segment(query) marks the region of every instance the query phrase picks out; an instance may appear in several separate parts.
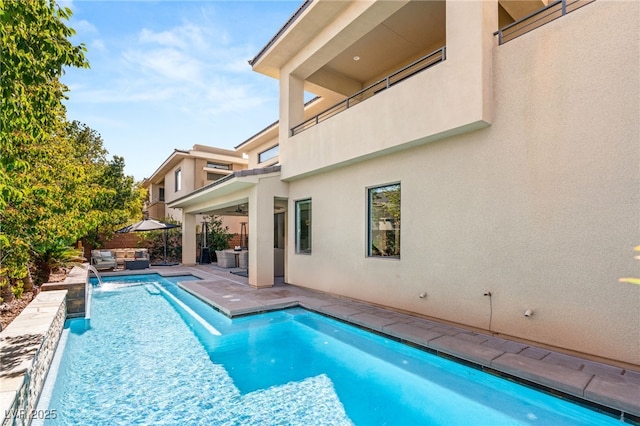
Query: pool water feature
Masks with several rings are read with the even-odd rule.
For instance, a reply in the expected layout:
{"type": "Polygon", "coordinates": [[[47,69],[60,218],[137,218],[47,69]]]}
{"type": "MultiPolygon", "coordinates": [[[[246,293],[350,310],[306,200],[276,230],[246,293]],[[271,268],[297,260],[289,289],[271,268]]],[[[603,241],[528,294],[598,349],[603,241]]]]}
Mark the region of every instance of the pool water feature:
{"type": "Polygon", "coordinates": [[[499,425],[551,424],[556,425],[598,424],[621,424],[617,420],[572,403],[499,378],[302,309],[294,309],[243,317],[231,320],[179,288],[175,283],[195,277],[163,278],[157,275],[104,278],[104,286],[94,288],[93,315],[89,327],[83,320],[68,320],[64,333],[64,346],[59,366],[47,380],[55,381],[46,409],[55,410],[57,418],[50,424],[217,424],[403,424],[458,425],[476,424],[499,425]]]}

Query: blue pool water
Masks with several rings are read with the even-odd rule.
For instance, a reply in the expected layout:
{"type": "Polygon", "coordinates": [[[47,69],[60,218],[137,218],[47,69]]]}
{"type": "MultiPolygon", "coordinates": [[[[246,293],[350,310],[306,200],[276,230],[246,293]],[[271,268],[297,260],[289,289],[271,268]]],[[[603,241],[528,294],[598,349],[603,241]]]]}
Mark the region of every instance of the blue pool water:
{"type": "Polygon", "coordinates": [[[55,378],[46,379],[54,384],[46,409],[55,411],[57,417],[44,424],[94,425],[135,424],[172,425],[300,424],[423,425],[592,425],[621,424],[616,420],[588,409],[301,309],[292,309],[231,320],[182,290],[175,284],[194,277],[163,278],[156,275],[105,278],[103,287],[94,287],[90,327],[81,318],[67,321],[62,343],[64,347],[55,378]]]}

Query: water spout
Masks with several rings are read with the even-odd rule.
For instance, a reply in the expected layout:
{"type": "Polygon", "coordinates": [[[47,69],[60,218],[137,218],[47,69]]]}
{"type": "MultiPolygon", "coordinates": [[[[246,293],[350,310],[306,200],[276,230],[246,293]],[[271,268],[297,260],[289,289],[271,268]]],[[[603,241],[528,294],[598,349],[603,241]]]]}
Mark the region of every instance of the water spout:
{"type": "Polygon", "coordinates": [[[87,265],[87,268],[89,271],[94,273],[98,281],[98,285],[102,287],[103,283],[100,275],[99,274],[97,269],[92,265],[87,265]]]}
{"type": "MultiPolygon", "coordinates": [[[[89,285],[88,278],[85,287],[85,320],[90,322],[91,303],[92,289],[92,285],[89,285]]],[[[88,272],[93,272],[97,278],[99,287],[103,285],[102,280],[96,268],[92,265],[87,265],[88,272]]]]}

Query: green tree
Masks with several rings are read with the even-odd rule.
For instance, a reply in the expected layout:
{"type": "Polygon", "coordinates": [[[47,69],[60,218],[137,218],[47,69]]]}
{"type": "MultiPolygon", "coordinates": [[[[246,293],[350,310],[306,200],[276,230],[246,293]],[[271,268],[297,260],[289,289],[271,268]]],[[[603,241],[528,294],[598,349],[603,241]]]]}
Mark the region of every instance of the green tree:
{"type": "Polygon", "coordinates": [[[0,0],[0,79],[2,92],[0,110],[0,221],[3,225],[0,229],[0,274],[14,278],[25,277],[31,253],[54,235],[62,239],[70,239],[74,223],[66,223],[65,216],[50,215],[46,212],[59,213],[70,207],[74,211],[83,208],[85,200],[82,196],[69,200],[65,195],[72,191],[82,172],[77,166],[58,164],[70,151],[64,143],[59,142],[64,139],[65,110],[62,101],[68,88],[60,82],[64,66],[89,67],[84,55],[84,46],[75,46],[67,39],[75,33],[63,23],[72,15],[68,8],[62,9],[52,1],[27,0],[23,1],[0,0]]]}
{"type": "Polygon", "coordinates": [[[123,157],[115,156],[107,162],[107,152],[104,148],[101,135],[84,124],[75,121],[69,124],[67,131],[73,142],[76,155],[79,161],[87,166],[88,185],[93,188],[94,199],[92,208],[99,213],[99,226],[89,231],[87,237],[93,245],[99,245],[99,235],[110,236],[114,229],[120,228],[129,219],[139,216],[147,193],[132,177],[125,174],[125,161],[123,157]]]}
{"type": "Polygon", "coordinates": [[[88,67],[83,45],[75,46],[68,40],[75,32],[64,23],[71,15],[70,9],[59,7],[54,0],[0,0],[0,70],[1,74],[0,141],[0,283],[9,278],[15,282],[28,275],[30,265],[36,265],[41,269],[40,282],[47,279],[50,265],[64,261],[72,244],[92,230],[122,222],[142,205],[142,191],[134,185],[133,179],[124,175],[124,160],[119,156],[108,162],[100,135],[85,125],[76,122],[68,123],[62,102],[68,89],[60,80],[66,66],[88,67]]]}
{"type": "Polygon", "coordinates": [[[229,233],[229,226],[223,226],[222,218],[218,216],[205,216],[205,218],[208,222],[207,228],[208,232],[207,239],[209,246],[213,250],[223,250],[229,248],[229,242],[233,235],[229,233]]]}
{"type": "Polygon", "coordinates": [[[84,45],[73,46],[67,38],[75,33],[62,22],[71,16],[71,9],[58,7],[53,0],[48,1],[36,0],[14,1],[0,0],[0,79],[2,91],[0,113],[0,209],[4,208],[7,202],[25,196],[29,189],[29,181],[15,180],[15,174],[24,173],[31,165],[22,157],[23,147],[38,143],[43,144],[56,135],[64,115],[64,108],[61,102],[67,89],[60,81],[64,66],[89,67],[84,55],[84,45]]]}

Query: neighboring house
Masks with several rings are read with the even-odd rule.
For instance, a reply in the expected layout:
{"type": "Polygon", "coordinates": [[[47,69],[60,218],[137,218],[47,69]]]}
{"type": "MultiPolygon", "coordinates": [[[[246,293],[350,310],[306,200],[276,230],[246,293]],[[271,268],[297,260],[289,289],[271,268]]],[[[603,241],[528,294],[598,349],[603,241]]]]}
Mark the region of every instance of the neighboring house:
{"type": "MultiPolygon", "coordinates": [[[[168,207],[167,204],[178,198],[230,175],[235,171],[246,169],[248,163],[240,152],[201,145],[195,145],[189,150],[175,150],[150,177],[144,179],[141,186],[148,190],[149,196],[144,209],[148,212],[149,217],[158,219],[169,218],[180,221],[182,217],[182,212],[168,207]]],[[[223,218],[223,225],[228,226],[231,233],[240,233],[241,222],[246,222],[246,215],[228,215],[223,218]]],[[[198,216],[198,225],[203,221],[202,216],[198,216]]]]}
{"type": "MultiPolygon", "coordinates": [[[[182,209],[184,247],[193,246],[198,215],[248,205],[249,223],[249,284],[258,288],[272,285],[280,267],[287,283],[352,298],[485,331],[577,352],[623,365],[640,366],[640,287],[617,282],[619,277],[639,275],[632,249],[639,242],[640,183],[639,2],[627,1],[561,2],[521,25],[510,24],[545,5],[542,1],[442,1],[307,1],[251,62],[254,70],[280,81],[280,120],[237,148],[248,154],[250,168],[171,201],[169,207],[182,209]],[[305,105],[305,91],[320,97],[305,105]]],[[[183,264],[195,263],[196,251],[183,250],[183,264]]]]}

